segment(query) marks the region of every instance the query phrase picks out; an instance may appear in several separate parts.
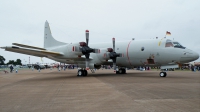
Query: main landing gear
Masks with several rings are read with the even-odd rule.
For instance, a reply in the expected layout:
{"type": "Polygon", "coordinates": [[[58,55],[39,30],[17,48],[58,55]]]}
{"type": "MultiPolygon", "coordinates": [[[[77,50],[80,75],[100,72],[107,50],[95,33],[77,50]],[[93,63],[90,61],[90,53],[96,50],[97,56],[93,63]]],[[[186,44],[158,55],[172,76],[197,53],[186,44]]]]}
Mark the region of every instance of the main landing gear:
{"type": "Polygon", "coordinates": [[[124,68],[120,68],[120,69],[116,71],[116,74],[126,74],[126,69],[124,68]]]}
{"type": "Polygon", "coordinates": [[[165,72],[160,72],[159,76],[160,74],[160,77],[166,77],[167,75],[167,73],[165,72]]]}
{"type": "Polygon", "coordinates": [[[79,69],[77,73],[77,76],[87,76],[88,73],[87,70],[83,69],[79,69]]]}

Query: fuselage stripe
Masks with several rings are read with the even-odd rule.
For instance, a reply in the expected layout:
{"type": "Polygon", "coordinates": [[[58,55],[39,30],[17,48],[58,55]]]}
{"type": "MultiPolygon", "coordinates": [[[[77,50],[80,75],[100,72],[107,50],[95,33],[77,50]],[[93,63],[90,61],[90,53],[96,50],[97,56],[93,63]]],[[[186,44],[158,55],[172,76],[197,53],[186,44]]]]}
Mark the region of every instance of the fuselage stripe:
{"type": "Polygon", "coordinates": [[[130,41],[127,47],[127,52],[126,52],[128,60],[130,65],[132,66],[131,62],[130,61],[129,54],[128,56],[128,51],[130,44],[132,41],[130,41]]]}

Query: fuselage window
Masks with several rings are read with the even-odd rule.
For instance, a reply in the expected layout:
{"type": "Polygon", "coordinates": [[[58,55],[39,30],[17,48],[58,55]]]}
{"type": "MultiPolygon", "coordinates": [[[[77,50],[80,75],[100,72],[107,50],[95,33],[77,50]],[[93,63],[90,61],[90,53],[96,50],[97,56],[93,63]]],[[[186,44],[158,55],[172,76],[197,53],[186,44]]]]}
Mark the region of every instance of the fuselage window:
{"type": "Polygon", "coordinates": [[[144,47],[143,48],[142,46],[141,51],[144,51],[144,47]]]}

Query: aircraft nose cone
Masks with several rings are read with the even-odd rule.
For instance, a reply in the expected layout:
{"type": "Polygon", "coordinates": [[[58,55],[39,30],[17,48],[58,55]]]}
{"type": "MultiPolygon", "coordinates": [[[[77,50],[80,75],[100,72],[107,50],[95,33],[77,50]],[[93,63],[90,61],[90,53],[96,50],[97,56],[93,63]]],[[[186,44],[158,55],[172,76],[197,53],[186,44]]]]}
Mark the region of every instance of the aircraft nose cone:
{"type": "Polygon", "coordinates": [[[196,60],[199,58],[199,54],[195,52],[193,54],[193,59],[196,60]]]}
{"type": "Polygon", "coordinates": [[[182,63],[186,63],[197,60],[199,58],[199,54],[191,50],[186,50],[188,51],[184,52],[184,54],[180,59],[181,64],[182,63]]]}

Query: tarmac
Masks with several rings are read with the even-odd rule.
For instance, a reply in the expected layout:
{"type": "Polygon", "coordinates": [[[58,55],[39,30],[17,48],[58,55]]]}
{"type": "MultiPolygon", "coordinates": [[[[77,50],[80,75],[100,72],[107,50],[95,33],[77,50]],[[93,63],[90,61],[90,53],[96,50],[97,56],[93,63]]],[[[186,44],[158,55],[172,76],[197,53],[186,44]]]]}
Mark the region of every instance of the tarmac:
{"type": "Polygon", "coordinates": [[[39,71],[35,70],[18,70],[18,73],[14,73],[4,74],[1,70],[0,77],[0,112],[75,112],[124,112],[192,112],[200,112],[200,72],[182,71],[169,71],[167,77],[159,77],[159,71],[147,71],[127,70],[127,74],[116,74],[111,70],[98,70],[94,73],[88,72],[89,73],[87,77],[77,77],[77,69],[72,70],[60,71],[47,69],[39,71]]]}

